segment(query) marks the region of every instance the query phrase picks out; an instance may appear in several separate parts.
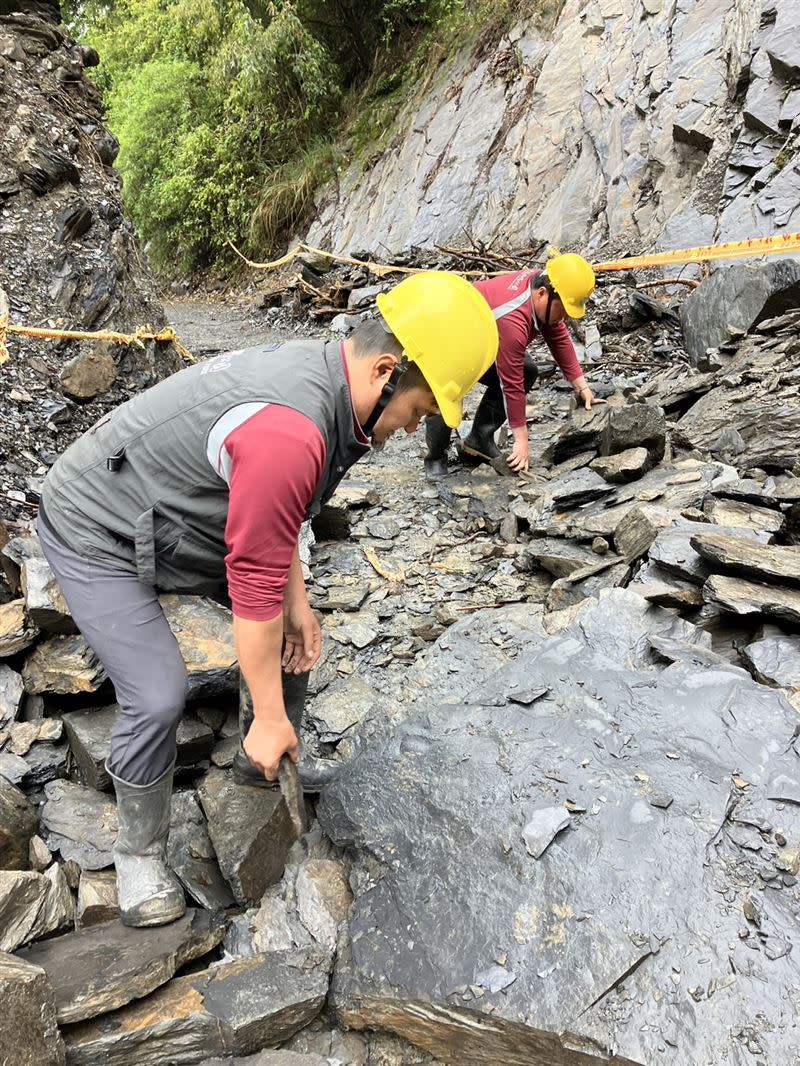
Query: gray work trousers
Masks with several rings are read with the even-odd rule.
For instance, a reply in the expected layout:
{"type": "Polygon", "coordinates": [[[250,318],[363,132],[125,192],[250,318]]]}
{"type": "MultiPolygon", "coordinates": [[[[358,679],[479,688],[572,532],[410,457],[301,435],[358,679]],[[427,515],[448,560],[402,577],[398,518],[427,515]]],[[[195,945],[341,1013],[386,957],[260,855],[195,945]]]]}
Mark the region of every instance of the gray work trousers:
{"type": "Polygon", "coordinates": [[[178,644],[165,618],[156,589],[141,582],[136,575],[84,558],[66,545],[50,527],[40,513],[37,529],[44,554],[59,584],[74,621],[113,682],[120,711],[113,733],[108,768],[114,775],[131,784],[147,785],[162,775],[172,763],[176,752],[176,731],[184,709],[187,686],[187,672],[178,644]]]}
{"type": "MultiPolygon", "coordinates": [[[[112,737],[108,769],[126,783],[141,785],[152,783],[168,769],[176,755],[176,732],[185,706],[188,674],[178,644],[165,618],[155,588],[140,581],[136,575],[87,559],[72,550],[55,534],[40,511],[37,529],[44,554],[59,584],[74,621],[103,666],[113,684],[120,709],[112,737]]],[[[284,700],[292,724],[299,734],[309,675],[282,674],[284,700]]]]}

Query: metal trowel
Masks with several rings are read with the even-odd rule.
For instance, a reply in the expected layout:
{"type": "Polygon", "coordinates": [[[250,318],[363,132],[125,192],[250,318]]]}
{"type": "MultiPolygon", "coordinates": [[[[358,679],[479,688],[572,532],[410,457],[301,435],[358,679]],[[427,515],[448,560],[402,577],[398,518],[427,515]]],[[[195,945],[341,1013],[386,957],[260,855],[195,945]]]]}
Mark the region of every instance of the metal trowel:
{"type": "Polygon", "coordinates": [[[297,835],[298,839],[306,833],[308,829],[302,784],[299,775],[297,766],[285,753],[280,760],[278,772],[278,780],[281,792],[297,835]]]}

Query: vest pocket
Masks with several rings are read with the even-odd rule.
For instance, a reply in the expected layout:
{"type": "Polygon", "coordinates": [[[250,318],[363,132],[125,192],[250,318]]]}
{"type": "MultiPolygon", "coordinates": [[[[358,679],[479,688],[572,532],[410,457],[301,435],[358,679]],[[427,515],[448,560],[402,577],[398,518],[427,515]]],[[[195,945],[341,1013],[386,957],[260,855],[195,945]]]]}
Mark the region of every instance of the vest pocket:
{"type": "Polygon", "coordinates": [[[221,582],[225,581],[225,567],[224,560],[226,552],[225,546],[211,538],[203,536],[195,532],[183,531],[177,540],[171,560],[173,566],[186,573],[187,577],[194,575],[221,582]]]}

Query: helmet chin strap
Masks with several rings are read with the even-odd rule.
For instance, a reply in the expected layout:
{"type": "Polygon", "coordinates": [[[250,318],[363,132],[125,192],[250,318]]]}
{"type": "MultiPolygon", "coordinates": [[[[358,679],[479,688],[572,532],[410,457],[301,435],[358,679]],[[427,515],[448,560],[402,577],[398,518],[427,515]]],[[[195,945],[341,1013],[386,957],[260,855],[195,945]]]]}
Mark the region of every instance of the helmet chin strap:
{"type": "Polygon", "coordinates": [[[378,420],[391,399],[401,378],[405,372],[406,366],[399,364],[394,367],[388,380],[383,387],[379,398],[369,417],[362,425],[362,430],[366,437],[371,437],[378,420]]]}

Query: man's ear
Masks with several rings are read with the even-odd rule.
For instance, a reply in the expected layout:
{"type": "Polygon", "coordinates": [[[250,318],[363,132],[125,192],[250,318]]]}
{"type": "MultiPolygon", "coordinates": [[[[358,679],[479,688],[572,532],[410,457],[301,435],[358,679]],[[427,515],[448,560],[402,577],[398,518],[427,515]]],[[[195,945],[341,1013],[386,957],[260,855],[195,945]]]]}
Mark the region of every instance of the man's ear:
{"type": "Polygon", "coordinates": [[[390,376],[392,372],[399,362],[396,356],[390,353],[383,353],[374,360],[370,377],[371,382],[385,382],[390,376]]]}

